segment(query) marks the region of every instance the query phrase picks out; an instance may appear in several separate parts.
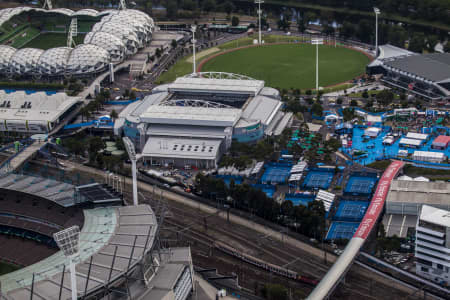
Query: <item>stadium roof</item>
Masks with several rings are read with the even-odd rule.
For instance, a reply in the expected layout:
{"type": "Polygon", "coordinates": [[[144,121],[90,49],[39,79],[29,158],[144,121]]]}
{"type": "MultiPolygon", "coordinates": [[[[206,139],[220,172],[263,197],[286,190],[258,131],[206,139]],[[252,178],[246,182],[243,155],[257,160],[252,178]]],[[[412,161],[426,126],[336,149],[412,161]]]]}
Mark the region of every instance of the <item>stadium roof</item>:
{"type": "Polygon", "coordinates": [[[18,91],[10,94],[0,90],[0,119],[10,122],[16,121],[25,123],[26,122],[37,122],[41,123],[54,122],[65,112],[76,103],[81,100],[80,98],[67,96],[65,93],[59,93],[51,95],[48,95],[44,92],[38,92],[27,95],[24,91],[18,91]]]}
{"type": "MultiPolygon", "coordinates": [[[[149,251],[152,246],[157,227],[156,218],[151,209],[148,205],[140,205],[116,208],[102,208],[85,210],[85,223],[80,234],[80,255],[78,259],[76,268],[77,284],[83,287],[87,286],[87,293],[94,293],[105,287],[108,283],[108,278],[111,274],[111,281],[117,280],[128,270],[128,266],[134,267],[142,258],[144,253],[149,251]],[[91,272],[86,286],[88,276],[89,263],[91,256],[92,260],[91,272]],[[117,256],[113,264],[113,256],[117,246],[117,256]],[[137,235],[136,244],[133,251],[134,240],[137,235]]],[[[67,273],[69,269],[67,259],[60,251],[46,259],[27,267],[0,277],[2,284],[2,292],[7,294],[9,300],[30,299],[29,287],[34,273],[35,277],[34,291],[36,298],[49,299],[57,299],[64,264],[67,273]]],[[[61,299],[69,299],[71,293],[69,275],[65,273],[61,299]]],[[[79,289],[80,292],[85,290],[79,289]]]]}
{"type": "Polygon", "coordinates": [[[423,205],[422,208],[420,216],[420,220],[426,221],[426,222],[442,226],[449,227],[450,227],[450,217],[449,219],[450,212],[446,210],[441,209],[426,205],[423,205]]]}
{"type": "Polygon", "coordinates": [[[440,205],[448,205],[448,195],[450,195],[450,183],[440,181],[428,182],[421,181],[393,180],[386,201],[389,202],[417,203],[421,204],[440,205]]]}
{"type": "Polygon", "coordinates": [[[416,76],[435,82],[446,82],[450,81],[450,53],[432,53],[434,54],[414,55],[401,57],[384,60],[383,64],[391,68],[411,74],[412,76],[416,76]]]}
{"type": "Polygon", "coordinates": [[[205,127],[193,126],[185,125],[187,126],[168,125],[152,124],[147,131],[147,135],[154,136],[169,136],[184,137],[191,138],[189,137],[206,138],[224,138],[226,135],[223,127],[205,127]]]}
{"type": "Polygon", "coordinates": [[[163,105],[153,105],[148,107],[147,111],[140,116],[141,120],[148,123],[167,124],[194,125],[221,126],[226,127],[233,126],[238,121],[241,114],[241,110],[232,108],[221,108],[221,109],[202,107],[165,106],[163,105]]]}
{"type": "Polygon", "coordinates": [[[264,81],[258,80],[223,79],[207,78],[180,77],[176,79],[173,83],[168,86],[169,92],[181,91],[186,92],[191,92],[193,91],[197,93],[208,92],[222,93],[231,94],[246,94],[256,96],[261,90],[264,86],[264,81]]]}
{"type": "Polygon", "coordinates": [[[242,117],[251,120],[260,120],[265,125],[270,124],[275,115],[279,110],[283,102],[274,99],[263,96],[256,96],[248,102],[243,111],[242,117]]]}

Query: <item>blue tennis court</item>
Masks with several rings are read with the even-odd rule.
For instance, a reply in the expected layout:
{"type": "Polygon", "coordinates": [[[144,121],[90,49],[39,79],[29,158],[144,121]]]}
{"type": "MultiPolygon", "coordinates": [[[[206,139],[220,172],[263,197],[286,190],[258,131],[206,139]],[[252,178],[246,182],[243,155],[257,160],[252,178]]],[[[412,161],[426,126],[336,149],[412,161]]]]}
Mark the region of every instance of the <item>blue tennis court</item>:
{"type": "Polygon", "coordinates": [[[346,239],[350,240],[357,229],[359,225],[359,223],[349,222],[332,222],[332,223],[326,237],[326,240],[341,239],[346,239]]]}
{"type": "Polygon", "coordinates": [[[332,181],[334,174],[333,172],[327,171],[313,170],[308,172],[304,181],[303,186],[303,187],[311,189],[315,188],[326,189],[329,187],[332,181]]]}
{"type": "Polygon", "coordinates": [[[376,175],[360,176],[362,175],[351,175],[346,185],[344,192],[345,194],[349,194],[357,196],[366,196],[371,194],[376,184],[377,180],[376,175]]]}
{"type": "Polygon", "coordinates": [[[294,206],[301,205],[308,206],[309,203],[315,200],[315,195],[309,194],[296,193],[296,194],[290,193],[292,194],[286,194],[285,196],[285,200],[291,200],[294,206]]]}
{"type": "Polygon", "coordinates": [[[264,192],[269,198],[272,198],[274,193],[275,193],[276,189],[276,187],[271,185],[261,184],[253,184],[250,186],[254,187],[254,188],[264,192]]]}
{"type": "Polygon", "coordinates": [[[369,202],[365,201],[353,201],[341,200],[338,207],[337,211],[332,219],[339,221],[361,221],[368,207],[369,202]]]}
{"type": "Polygon", "coordinates": [[[265,165],[265,170],[261,178],[261,183],[285,183],[290,173],[291,167],[292,169],[292,164],[282,163],[270,163],[265,165]]]}

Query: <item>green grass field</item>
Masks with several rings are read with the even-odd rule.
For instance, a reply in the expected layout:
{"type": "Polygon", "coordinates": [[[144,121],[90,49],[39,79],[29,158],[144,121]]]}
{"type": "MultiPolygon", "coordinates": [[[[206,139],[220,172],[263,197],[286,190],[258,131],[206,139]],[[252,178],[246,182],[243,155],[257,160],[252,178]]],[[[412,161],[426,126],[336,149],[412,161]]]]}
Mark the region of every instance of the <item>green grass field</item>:
{"type": "Polygon", "coordinates": [[[39,31],[37,28],[31,27],[26,27],[15,35],[15,36],[10,39],[11,42],[7,44],[13,47],[17,48],[21,48],[30,40],[34,38],[39,35],[39,31]]]}
{"type": "MultiPolygon", "coordinates": [[[[32,48],[36,48],[45,50],[56,47],[66,46],[67,40],[67,35],[63,33],[62,34],[58,33],[47,33],[41,34],[39,36],[22,46],[22,48],[28,47],[32,48]]],[[[74,39],[77,45],[82,43],[86,34],[78,34],[74,39]]]]}
{"type": "Polygon", "coordinates": [[[0,262],[0,276],[4,274],[6,274],[14,271],[20,269],[20,267],[13,265],[8,263],[0,262]]]}
{"type": "MultiPolygon", "coordinates": [[[[316,62],[315,58],[316,52],[315,46],[307,44],[285,44],[281,45],[270,45],[262,47],[254,47],[235,51],[221,55],[205,63],[201,71],[214,71],[229,72],[247,75],[256,79],[265,80],[267,86],[283,88],[291,88],[310,89],[315,87],[315,70],[316,62]]],[[[324,87],[350,80],[364,73],[365,67],[370,60],[363,54],[356,51],[345,48],[335,48],[331,46],[319,46],[319,86],[324,87]]]]}

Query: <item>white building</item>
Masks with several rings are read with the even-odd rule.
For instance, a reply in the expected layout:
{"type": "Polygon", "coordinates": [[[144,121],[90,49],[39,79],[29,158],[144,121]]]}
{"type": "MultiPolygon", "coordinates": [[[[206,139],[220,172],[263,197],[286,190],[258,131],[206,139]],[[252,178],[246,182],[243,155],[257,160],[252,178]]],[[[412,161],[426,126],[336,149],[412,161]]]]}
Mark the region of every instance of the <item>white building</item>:
{"type": "Polygon", "coordinates": [[[416,228],[416,247],[415,251],[416,263],[416,273],[440,284],[448,285],[450,282],[450,211],[440,209],[427,205],[423,205],[421,212],[416,228]]]}
{"type": "Polygon", "coordinates": [[[430,162],[436,163],[440,163],[446,159],[445,154],[441,152],[421,151],[414,151],[413,155],[413,159],[416,160],[430,162]]]}
{"type": "Polygon", "coordinates": [[[49,95],[44,92],[38,92],[27,95],[24,91],[20,91],[9,93],[0,90],[0,131],[28,133],[32,134],[49,132],[74,110],[81,99],[77,97],[72,97],[68,96],[64,93],[58,93],[49,95]]]}
{"type": "Polygon", "coordinates": [[[364,136],[367,136],[373,138],[377,137],[381,131],[381,128],[375,127],[371,127],[367,128],[364,132],[364,136]]]}
{"type": "Polygon", "coordinates": [[[283,113],[281,109],[282,104],[278,91],[272,88],[264,86],[264,81],[255,80],[248,77],[234,74],[209,72],[192,74],[176,79],[173,83],[159,86],[153,89],[152,93],[143,100],[132,103],[121,112],[115,123],[114,131],[116,135],[127,135],[133,142],[137,150],[141,152],[144,159],[154,165],[194,166],[200,168],[215,168],[222,154],[228,150],[233,139],[242,142],[255,142],[266,136],[274,135],[282,132],[289,122],[292,115],[283,113]]]}

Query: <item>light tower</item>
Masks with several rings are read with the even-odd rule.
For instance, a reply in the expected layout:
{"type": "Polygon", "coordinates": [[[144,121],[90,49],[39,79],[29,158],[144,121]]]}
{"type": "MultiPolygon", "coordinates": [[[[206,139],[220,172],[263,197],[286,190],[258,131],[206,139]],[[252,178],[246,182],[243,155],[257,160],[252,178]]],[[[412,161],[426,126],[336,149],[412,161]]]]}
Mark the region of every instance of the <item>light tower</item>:
{"type": "Polygon", "coordinates": [[[54,239],[58,246],[63,252],[65,256],[69,258],[69,262],[71,281],[71,288],[72,300],[77,300],[77,295],[76,274],[74,258],[79,255],[79,241],[80,231],[79,227],[75,225],[66,229],[65,229],[54,234],[54,239]]]}
{"type": "Polygon", "coordinates": [[[195,38],[195,34],[197,27],[196,25],[192,25],[191,28],[192,35],[193,51],[193,74],[197,73],[196,72],[196,56],[195,58],[196,51],[195,46],[196,42],[195,38]]]}
{"type": "Polygon", "coordinates": [[[312,39],[311,42],[314,45],[316,45],[316,91],[318,94],[319,88],[319,71],[318,54],[318,45],[322,45],[323,43],[323,39],[315,38],[317,39],[312,39]]]}
{"type": "Polygon", "coordinates": [[[137,161],[140,157],[141,156],[136,154],[134,145],[131,140],[127,137],[124,137],[123,140],[124,144],[129,156],[130,160],[132,164],[132,177],[133,183],[132,181],[133,193],[133,205],[138,205],[137,183],[137,161]]]}
{"type": "Polygon", "coordinates": [[[259,34],[259,38],[258,40],[260,46],[262,44],[261,35],[261,16],[262,12],[261,8],[261,4],[265,2],[262,0],[255,0],[255,4],[258,4],[258,12],[257,10],[258,16],[259,26],[258,30],[259,34]]]}
{"type": "Polygon", "coordinates": [[[375,42],[375,58],[377,57],[378,51],[378,15],[380,14],[380,10],[378,8],[374,7],[374,11],[376,19],[376,25],[375,42]]]}
{"type": "Polygon", "coordinates": [[[71,21],[69,28],[68,36],[67,41],[67,47],[71,48],[73,44],[74,48],[76,46],[75,42],[73,38],[77,36],[78,33],[77,18],[72,18],[71,21]]]}
{"type": "Polygon", "coordinates": [[[123,10],[127,9],[125,0],[120,0],[119,5],[119,9],[123,10]]]}
{"type": "Polygon", "coordinates": [[[52,8],[52,4],[51,0],[45,0],[43,8],[45,9],[47,8],[49,10],[53,9],[52,8]]]}

